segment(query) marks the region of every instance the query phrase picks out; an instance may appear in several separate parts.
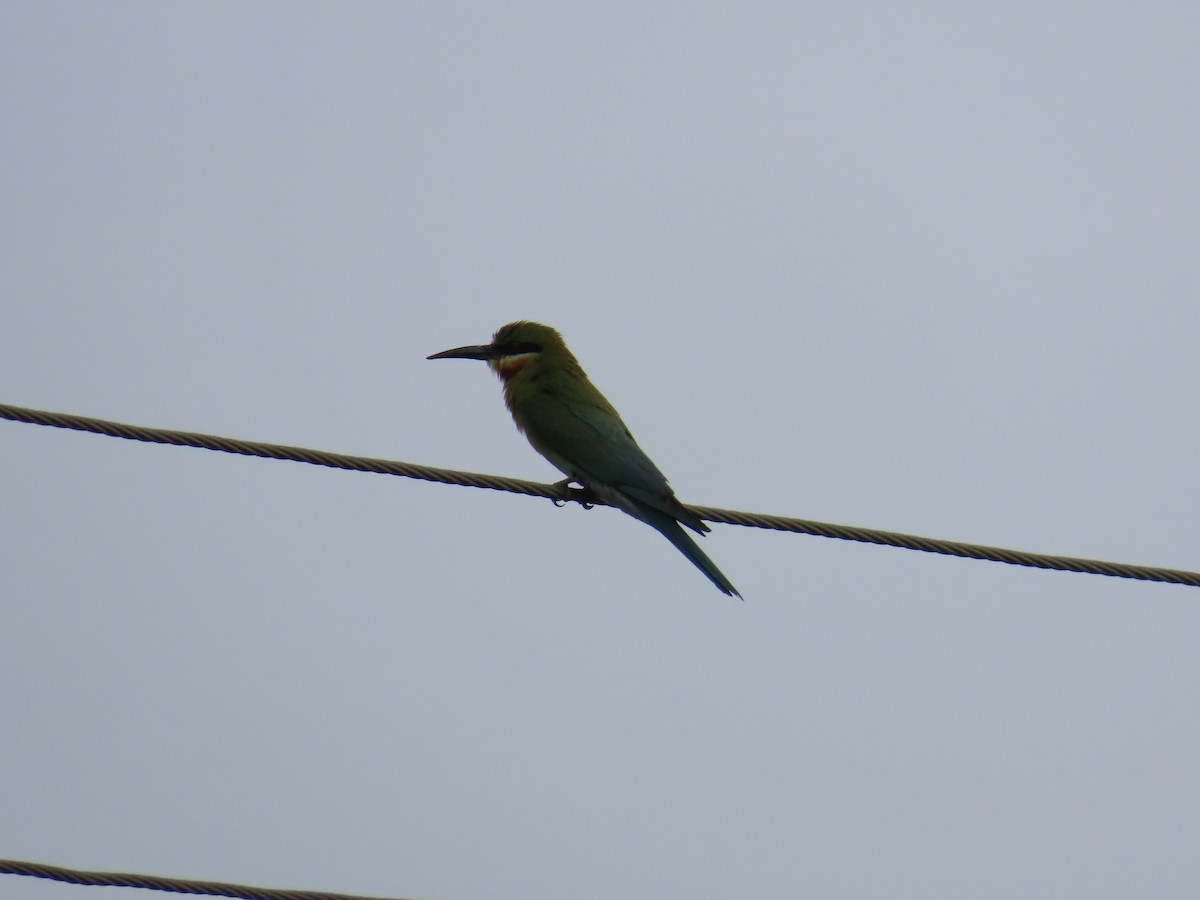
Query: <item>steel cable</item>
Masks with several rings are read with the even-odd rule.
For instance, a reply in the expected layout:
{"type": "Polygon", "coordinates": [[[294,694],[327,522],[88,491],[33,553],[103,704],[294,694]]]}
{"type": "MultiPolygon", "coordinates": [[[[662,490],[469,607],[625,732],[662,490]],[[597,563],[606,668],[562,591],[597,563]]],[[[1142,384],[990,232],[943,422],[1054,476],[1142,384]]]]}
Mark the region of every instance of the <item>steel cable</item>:
{"type": "Polygon", "coordinates": [[[0,874],[22,875],[81,885],[128,887],[196,895],[204,895],[251,900],[400,900],[400,898],[384,898],[313,891],[263,888],[228,883],[188,880],[138,874],[86,871],[24,861],[0,859],[0,874]]]}
{"type": "MultiPolygon", "coordinates": [[[[574,501],[589,505],[604,505],[586,490],[499,476],[431,467],[417,464],[195,433],[145,427],[62,413],[57,413],[0,404],[0,419],[89,432],[138,441],[195,447],[235,454],[293,461],[335,468],[401,476],[435,482],[490,489],[546,498],[559,502],[574,501]]],[[[696,506],[688,507],[706,521],[898,547],[911,550],[1038,568],[1186,585],[1200,587],[1200,573],[1195,572],[1029,552],[795,518],[696,506]]]]}

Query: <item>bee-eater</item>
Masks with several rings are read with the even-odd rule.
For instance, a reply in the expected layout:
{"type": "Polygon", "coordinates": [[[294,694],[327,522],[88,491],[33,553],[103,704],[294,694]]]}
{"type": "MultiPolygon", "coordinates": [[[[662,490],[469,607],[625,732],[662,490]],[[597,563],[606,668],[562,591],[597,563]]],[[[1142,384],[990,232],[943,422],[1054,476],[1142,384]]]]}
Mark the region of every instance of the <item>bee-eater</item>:
{"type": "Polygon", "coordinates": [[[505,402],[519,430],[542,456],[572,480],[591,490],[596,497],[657,529],[726,595],[741,597],[732,584],[683,529],[681,523],[701,535],[712,529],[678,501],[663,474],[638,445],[611,403],[594,387],[556,329],[537,323],[519,320],[499,328],[490,344],[460,347],[434,354],[427,359],[458,358],[484,360],[503,382],[505,402]]]}

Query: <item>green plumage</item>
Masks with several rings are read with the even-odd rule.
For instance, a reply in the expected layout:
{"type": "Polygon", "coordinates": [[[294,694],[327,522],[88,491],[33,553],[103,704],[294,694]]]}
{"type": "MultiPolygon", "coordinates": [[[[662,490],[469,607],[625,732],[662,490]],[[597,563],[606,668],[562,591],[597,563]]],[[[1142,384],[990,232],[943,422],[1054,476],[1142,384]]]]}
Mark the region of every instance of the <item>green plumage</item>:
{"type": "Polygon", "coordinates": [[[638,445],[613,406],[590,382],[557,331],[541,324],[522,321],[501,327],[490,345],[456,348],[429,357],[484,359],[504,382],[505,401],[518,427],[538,452],[572,480],[591,489],[597,497],[657,529],[727,595],[740,596],[736,589],[680,526],[684,525],[703,535],[711,529],[678,502],[665,477],[638,445]]]}

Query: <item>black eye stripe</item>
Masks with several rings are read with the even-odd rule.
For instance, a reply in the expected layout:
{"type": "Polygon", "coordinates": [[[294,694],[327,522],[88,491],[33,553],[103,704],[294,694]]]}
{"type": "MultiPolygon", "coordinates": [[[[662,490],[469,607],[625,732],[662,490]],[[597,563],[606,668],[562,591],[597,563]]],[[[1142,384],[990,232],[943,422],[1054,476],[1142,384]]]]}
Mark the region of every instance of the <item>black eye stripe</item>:
{"type": "Polygon", "coordinates": [[[541,346],[535,343],[512,340],[508,340],[501,345],[500,349],[507,355],[515,355],[525,353],[540,352],[541,346]]]}

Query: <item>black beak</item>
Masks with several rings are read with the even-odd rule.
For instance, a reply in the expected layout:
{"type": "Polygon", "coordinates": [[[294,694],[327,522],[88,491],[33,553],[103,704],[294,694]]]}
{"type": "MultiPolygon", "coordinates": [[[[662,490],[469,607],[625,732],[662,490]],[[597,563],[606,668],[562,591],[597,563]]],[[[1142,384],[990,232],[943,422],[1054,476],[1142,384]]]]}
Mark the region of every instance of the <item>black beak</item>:
{"type": "Polygon", "coordinates": [[[493,345],[471,345],[447,350],[428,356],[427,359],[431,360],[453,358],[464,359],[489,360],[494,358],[499,354],[493,345]]]}

